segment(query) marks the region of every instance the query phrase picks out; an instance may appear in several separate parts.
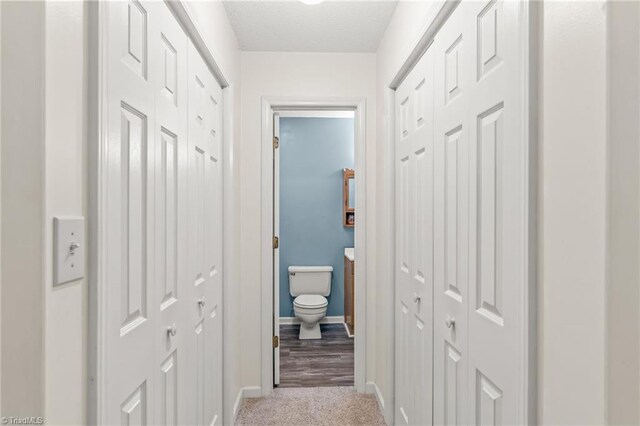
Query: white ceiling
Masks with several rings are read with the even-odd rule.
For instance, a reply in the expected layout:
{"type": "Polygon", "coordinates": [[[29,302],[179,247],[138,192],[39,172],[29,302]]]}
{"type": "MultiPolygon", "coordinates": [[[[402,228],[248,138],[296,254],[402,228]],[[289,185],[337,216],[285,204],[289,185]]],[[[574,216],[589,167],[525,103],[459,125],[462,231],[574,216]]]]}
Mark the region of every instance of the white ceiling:
{"type": "Polygon", "coordinates": [[[375,52],[397,4],[397,0],[358,0],[325,1],[319,4],[307,5],[298,0],[272,1],[238,0],[223,0],[226,11],[240,44],[241,49],[247,51],[340,52],[375,52]]]}

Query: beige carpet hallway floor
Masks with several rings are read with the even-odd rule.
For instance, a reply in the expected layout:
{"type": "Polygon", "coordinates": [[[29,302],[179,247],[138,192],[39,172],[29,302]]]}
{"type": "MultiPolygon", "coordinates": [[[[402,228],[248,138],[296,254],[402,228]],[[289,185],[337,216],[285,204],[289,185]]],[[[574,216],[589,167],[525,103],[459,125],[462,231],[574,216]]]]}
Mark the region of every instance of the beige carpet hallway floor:
{"type": "Polygon", "coordinates": [[[251,398],[245,400],[238,414],[236,425],[248,426],[261,425],[385,425],[384,420],[374,395],[356,393],[352,387],[317,387],[315,388],[276,388],[270,396],[261,398],[251,398]]]}

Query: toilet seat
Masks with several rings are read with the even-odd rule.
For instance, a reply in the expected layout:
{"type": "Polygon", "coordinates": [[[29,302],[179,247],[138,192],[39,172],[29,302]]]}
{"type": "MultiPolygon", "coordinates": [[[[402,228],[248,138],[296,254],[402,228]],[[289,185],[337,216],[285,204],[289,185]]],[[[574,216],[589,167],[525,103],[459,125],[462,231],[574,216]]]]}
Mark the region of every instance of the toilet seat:
{"type": "Polygon", "coordinates": [[[308,294],[309,295],[300,295],[295,298],[293,302],[293,306],[300,308],[322,308],[328,306],[328,302],[325,296],[308,294]]]}

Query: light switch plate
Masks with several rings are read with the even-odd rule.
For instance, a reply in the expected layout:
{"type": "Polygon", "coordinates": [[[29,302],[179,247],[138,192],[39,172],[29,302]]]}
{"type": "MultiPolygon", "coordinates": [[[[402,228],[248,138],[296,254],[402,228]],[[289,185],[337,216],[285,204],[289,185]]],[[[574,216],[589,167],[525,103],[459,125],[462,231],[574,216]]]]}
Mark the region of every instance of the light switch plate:
{"type": "Polygon", "coordinates": [[[84,276],[84,255],[85,251],[84,242],[84,217],[54,217],[54,258],[53,285],[55,286],[79,279],[84,276]]]}

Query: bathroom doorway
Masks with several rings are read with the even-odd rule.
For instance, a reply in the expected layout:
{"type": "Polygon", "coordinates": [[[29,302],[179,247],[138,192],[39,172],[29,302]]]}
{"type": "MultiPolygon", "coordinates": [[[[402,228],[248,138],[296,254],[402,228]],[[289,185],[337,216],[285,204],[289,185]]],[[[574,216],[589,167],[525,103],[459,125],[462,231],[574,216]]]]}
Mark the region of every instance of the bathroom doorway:
{"type": "Polygon", "coordinates": [[[364,100],[326,101],[313,102],[296,100],[271,102],[263,100],[263,266],[263,305],[267,310],[267,317],[263,316],[263,381],[262,394],[267,396],[274,387],[354,386],[357,391],[365,392],[365,260],[364,100]]]}
{"type": "Polygon", "coordinates": [[[277,314],[279,327],[279,365],[275,366],[274,385],[281,387],[352,386],[354,382],[354,259],[355,201],[355,143],[354,110],[341,111],[279,111],[274,114],[274,132],[277,138],[274,149],[274,228],[279,247],[274,252],[274,270],[279,271],[274,282],[275,290],[279,293],[277,314]]]}

